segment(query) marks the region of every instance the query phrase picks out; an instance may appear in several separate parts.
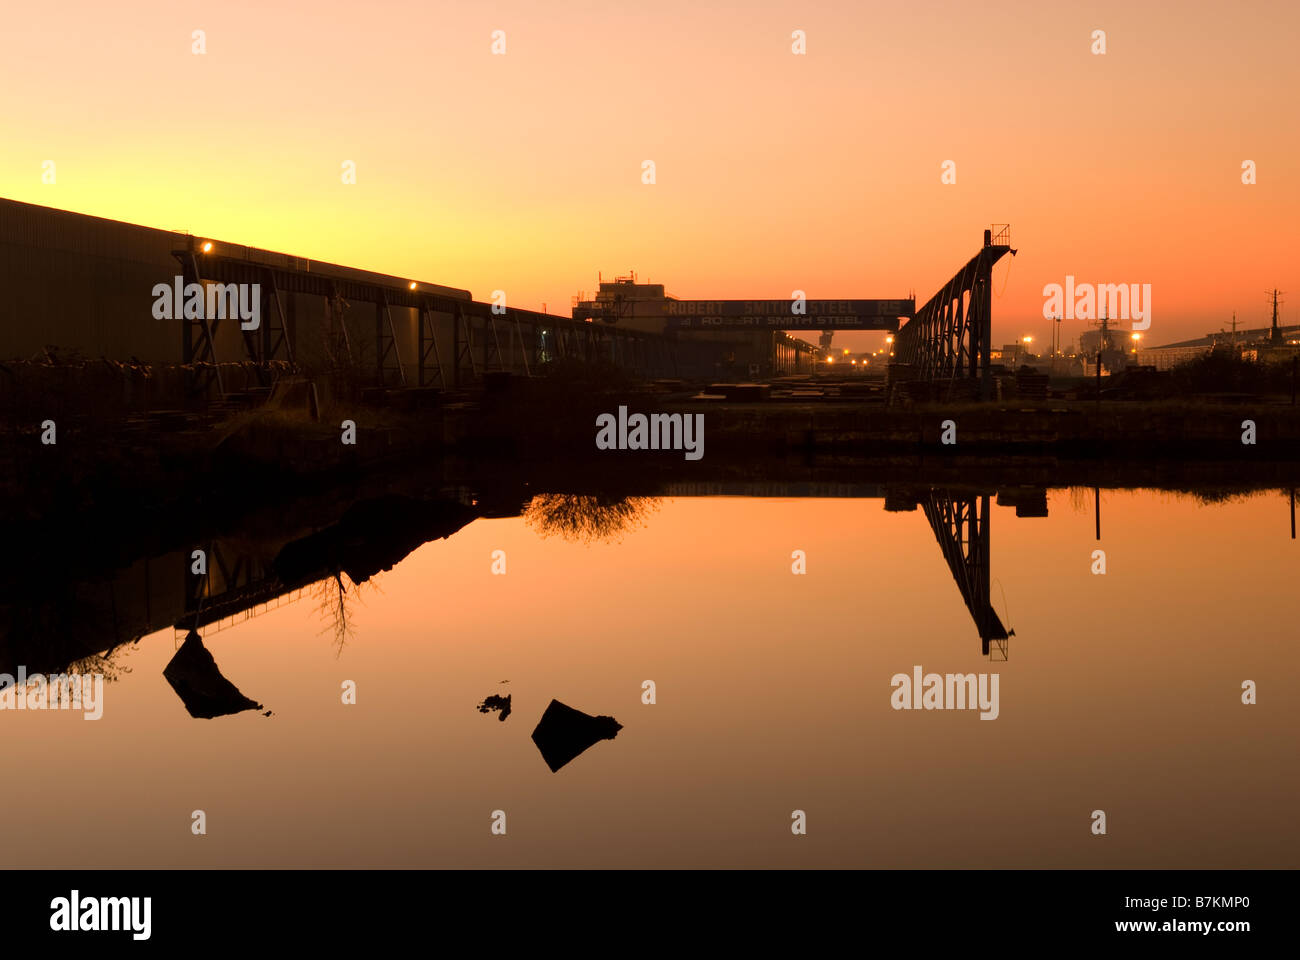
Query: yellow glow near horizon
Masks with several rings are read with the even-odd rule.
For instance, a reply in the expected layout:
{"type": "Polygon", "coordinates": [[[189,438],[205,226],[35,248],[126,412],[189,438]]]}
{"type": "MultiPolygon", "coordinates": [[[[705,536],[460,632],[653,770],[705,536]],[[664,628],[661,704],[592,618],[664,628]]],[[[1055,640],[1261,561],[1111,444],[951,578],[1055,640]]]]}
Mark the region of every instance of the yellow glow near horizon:
{"type": "MultiPolygon", "coordinates": [[[[1110,51],[1098,57],[1076,10],[1045,3],[999,14],[954,0],[882,8],[834,0],[799,13],[808,52],[792,54],[789,4],[755,0],[738,19],[734,8],[665,0],[645,9],[556,0],[550,3],[356,5],[320,0],[305,18],[299,8],[233,0],[195,14],[166,0],[136,0],[131,18],[90,0],[70,0],[54,20],[42,5],[14,5],[0,40],[0,78],[8,98],[0,196],[463,288],[482,300],[499,288],[519,307],[566,303],[604,272],[633,268],[680,298],[784,299],[796,288],[813,298],[930,296],[977,250],[991,221],[1010,222],[1018,254],[994,267],[994,337],[1042,316],[1046,283],[1151,283],[1154,294],[1153,340],[1172,341],[1218,329],[1235,304],[1252,304],[1246,326],[1268,325],[1261,289],[1300,289],[1300,126],[1275,122],[1294,113],[1300,5],[1280,3],[1258,17],[1226,16],[1216,2],[1104,6],[1110,51]],[[1010,82],[969,91],[964,77],[987,74],[991,57],[1010,82]],[[491,53],[492,30],[507,32],[507,54],[491,53]],[[191,31],[206,30],[206,53],[192,53],[191,31]],[[1258,167],[1258,183],[1243,183],[1243,162],[1258,167]],[[956,183],[941,181],[946,161],[956,165],[956,183]],[[654,183],[643,182],[644,161],[655,162],[654,183]]],[[[843,342],[860,351],[880,342],[868,332],[845,332],[843,342]]],[[[1087,329],[1087,319],[1065,320],[1065,339],[1087,329]]]]}

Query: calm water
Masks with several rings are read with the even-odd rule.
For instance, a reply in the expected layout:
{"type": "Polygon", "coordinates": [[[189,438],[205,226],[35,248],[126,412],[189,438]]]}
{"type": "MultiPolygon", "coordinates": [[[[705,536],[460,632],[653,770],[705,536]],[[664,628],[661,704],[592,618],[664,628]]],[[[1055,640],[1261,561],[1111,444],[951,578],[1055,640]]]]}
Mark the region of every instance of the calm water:
{"type": "Polygon", "coordinates": [[[979,633],[923,511],[886,512],[882,499],[667,498],[650,503],[618,538],[585,542],[544,535],[525,518],[479,519],[348,592],[351,629],[339,644],[329,585],[203,637],[223,675],[269,711],[195,720],[161,673],[182,640],[170,627],[119,651],[100,721],[63,711],[0,712],[8,768],[2,808],[9,826],[0,862],[14,866],[1299,867],[1298,682],[1294,594],[1300,562],[1285,495],[1270,491],[1217,504],[1151,491],[1102,492],[1102,541],[1095,542],[1092,491],[1049,491],[1046,519],[990,507],[992,608],[1014,632],[1005,662],[981,655],[979,633]],[[985,722],[970,710],[892,710],[890,678],[919,664],[926,672],[999,674],[999,718],[985,722]],[[623,726],[553,774],[529,736],[552,698],[623,726]],[[475,709],[486,697],[510,695],[509,718],[475,709]],[[1107,836],[1091,835],[1091,812],[1106,811],[1107,836]],[[1258,704],[1241,704],[1242,681],[1258,682],[1258,704]],[[792,810],[806,812],[807,835],[791,834],[792,810]],[[190,833],[194,809],[206,811],[207,835],[190,833]],[[506,836],[490,833],[494,810],[506,812],[506,836]],[[1106,550],[1107,574],[1090,573],[1097,548],[1106,550]],[[807,574],[791,574],[794,550],[805,551],[807,574]],[[356,705],[340,702],[343,682],[356,682],[356,705]],[[506,575],[490,572],[496,550],[506,552],[506,575]],[[655,681],[656,703],[642,703],[643,681],[655,681]]]}

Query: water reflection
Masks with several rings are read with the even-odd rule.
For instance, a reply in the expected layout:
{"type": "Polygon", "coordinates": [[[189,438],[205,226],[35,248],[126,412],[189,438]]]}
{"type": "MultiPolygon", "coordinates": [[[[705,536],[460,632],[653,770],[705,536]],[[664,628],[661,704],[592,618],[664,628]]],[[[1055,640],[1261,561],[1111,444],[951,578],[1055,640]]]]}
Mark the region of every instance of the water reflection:
{"type": "Polygon", "coordinates": [[[644,525],[647,515],[657,507],[657,499],[649,497],[617,497],[555,493],[535,495],[523,513],[526,523],[544,537],[557,535],[566,540],[585,543],[617,541],[624,534],[638,525],[644,525]]]}
{"type": "MultiPolygon", "coordinates": [[[[931,491],[924,504],[925,514],[980,637],[982,654],[989,657],[992,643],[1001,660],[1007,659],[1010,634],[997,615],[990,602],[990,531],[989,496],[954,495],[945,491],[931,491]]],[[[1042,490],[1042,511],[1033,515],[1046,516],[1046,491],[1042,490]]]]}
{"type": "MultiPolygon", "coordinates": [[[[118,662],[123,651],[146,635],[171,626],[181,646],[164,674],[194,717],[216,717],[262,707],[224,678],[204,643],[215,634],[305,595],[316,600],[318,615],[340,651],[355,631],[354,609],[363,586],[375,589],[374,578],[428,542],[452,537],[478,518],[520,517],[540,537],[579,543],[615,542],[649,522],[663,496],[840,497],[883,500],[884,511],[922,511],[971,620],[983,656],[1006,660],[1013,631],[994,608],[992,592],[992,498],[1021,518],[1047,517],[1047,486],[1032,484],[968,486],[802,480],[788,482],[733,480],[688,483],[646,480],[630,488],[626,477],[602,490],[532,493],[527,482],[504,483],[471,477],[344,502],[325,497],[320,513],[308,526],[252,517],[217,537],[203,538],[197,550],[184,547],[158,553],[141,549],[124,564],[119,551],[101,567],[53,578],[40,569],[8,578],[0,610],[4,631],[0,652],[0,674],[25,664],[29,674],[70,669],[103,673],[110,681],[125,669],[118,662]],[[203,553],[203,573],[195,574],[198,553],[203,553]]],[[[485,698],[478,709],[509,715],[510,697],[485,698]]],[[[1193,494],[1203,502],[1219,502],[1242,491],[1209,489],[1193,494]]],[[[1096,540],[1101,538],[1101,489],[1092,487],[1096,540]]],[[[1083,489],[1072,489],[1072,500],[1080,507],[1083,489]]]]}
{"type": "Polygon", "coordinates": [[[262,710],[263,706],[242,694],[237,687],[221,674],[212,655],[203,644],[197,631],[189,631],[185,640],[164,669],[163,675],[181,699],[192,717],[206,719],[229,715],[251,710],[262,710]]]}
{"type": "Polygon", "coordinates": [[[476,706],[480,713],[488,714],[495,711],[499,713],[498,720],[504,722],[511,713],[511,695],[502,696],[493,694],[487,697],[476,706]]]}
{"type": "Polygon", "coordinates": [[[612,740],[623,727],[611,716],[592,716],[552,699],[532,734],[532,738],[550,770],[554,773],[601,740],[612,740]]]}
{"type": "MultiPolygon", "coordinates": [[[[1295,571],[1287,491],[1251,496],[1208,487],[1204,495],[1101,489],[1104,541],[1094,542],[1098,496],[1090,476],[1070,492],[1049,488],[1022,475],[986,482],[825,473],[755,481],[718,472],[711,480],[565,483],[552,476],[421,476],[202,526],[140,527],[140,537],[56,539],[66,562],[13,566],[0,580],[0,659],[53,673],[71,662],[135,667],[106,697],[105,716],[94,724],[35,712],[5,715],[19,767],[41,770],[41,757],[75,756],[121,831],[90,851],[71,843],[57,857],[96,865],[633,866],[1205,866],[1294,865],[1295,766],[1276,761],[1294,751],[1296,663],[1286,591],[1295,571]],[[542,536],[524,520],[539,490],[603,499],[656,498],[647,520],[602,543],[542,536]],[[967,711],[893,711],[889,678],[918,666],[942,674],[1001,673],[999,718],[984,723],[967,711]],[[432,519],[421,535],[451,534],[417,549],[377,522],[371,544],[362,503],[395,497],[432,519]],[[550,701],[621,726],[612,741],[549,739],[550,701]],[[178,690],[170,663],[194,632],[213,657],[188,685],[216,684],[218,709],[178,690]],[[198,806],[221,818],[221,844],[192,844],[186,816],[198,806]],[[1085,813],[1100,807],[1123,829],[1093,844],[1085,813]],[[339,614],[359,636],[338,656],[330,639],[339,614]],[[510,814],[510,842],[488,833],[489,811],[510,814]],[[807,810],[812,830],[791,841],[790,810],[807,810]],[[1261,706],[1243,706],[1238,686],[1258,680],[1261,706]],[[1111,573],[1093,577],[1089,554],[1104,546],[1111,573]],[[206,584],[192,573],[194,549],[209,549],[206,584]],[[318,564],[276,562],[307,550],[319,544],[318,564]],[[509,574],[493,576],[491,554],[509,553],[509,574]],[[954,783],[988,802],[952,803],[954,783]],[[807,552],[806,576],[791,568],[794,548],[807,552]],[[1015,626],[1011,663],[980,663],[1001,656],[1015,626]],[[121,750],[131,749],[132,775],[121,776],[121,750]],[[248,701],[275,711],[265,724],[248,701]]],[[[33,861],[78,811],[48,777],[25,782],[7,806],[22,831],[10,859],[33,861]]]]}

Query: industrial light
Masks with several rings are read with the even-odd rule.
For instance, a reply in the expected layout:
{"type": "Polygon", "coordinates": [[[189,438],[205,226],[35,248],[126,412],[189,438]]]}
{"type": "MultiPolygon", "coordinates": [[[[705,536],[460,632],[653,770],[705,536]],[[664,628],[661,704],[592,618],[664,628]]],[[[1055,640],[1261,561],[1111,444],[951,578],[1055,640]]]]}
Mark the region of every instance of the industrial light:
{"type": "Polygon", "coordinates": [[[416,282],[412,281],[409,284],[409,289],[411,290],[415,290],[417,286],[416,282]]]}
{"type": "Polygon", "coordinates": [[[1130,335],[1132,340],[1136,341],[1141,339],[1141,334],[1135,332],[1130,335]]]}
{"type": "Polygon", "coordinates": [[[1028,335],[1022,338],[1024,343],[1032,343],[1033,337],[1028,335]]]}
{"type": "Polygon", "coordinates": [[[210,252],[213,248],[213,244],[211,241],[207,241],[202,244],[202,252],[206,253],[210,252]]]}

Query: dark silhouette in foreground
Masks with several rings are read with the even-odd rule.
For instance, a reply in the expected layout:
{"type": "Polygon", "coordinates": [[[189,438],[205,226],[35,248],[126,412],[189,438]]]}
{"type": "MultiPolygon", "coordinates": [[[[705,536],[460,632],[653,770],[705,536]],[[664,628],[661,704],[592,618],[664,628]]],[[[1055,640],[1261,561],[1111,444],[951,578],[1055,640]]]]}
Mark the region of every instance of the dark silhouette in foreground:
{"type": "Polygon", "coordinates": [[[246,697],[220,673],[213,657],[203,644],[197,632],[190,630],[184,642],[163,671],[164,676],[182,700],[192,717],[208,719],[237,713],[252,709],[262,710],[262,705],[246,697]]]}
{"type": "Polygon", "coordinates": [[[505,722],[511,711],[511,695],[502,696],[496,695],[490,695],[477,705],[477,709],[482,713],[486,714],[493,711],[500,711],[499,720],[505,722]]]}
{"type": "Polygon", "coordinates": [[[551,771],[555,772],[600,740],[614,739],[623,726],[610,716],[591,716],[552,699],[531,736],[551,771]]]}
{"type": "Polygon", "coordinates": [[[424,501],[404,496],[389,495],[353,504],[334,525],[285,545],[273,562],[275,574],[285,583],[301,583],[319,579],[323,570],[345,573],[354,584],[363,583],[379,572],[390,569],[420,546],[433,540],[447,538],[475,519],[475,511],[458,503],[442,500],[424,501]]]}

